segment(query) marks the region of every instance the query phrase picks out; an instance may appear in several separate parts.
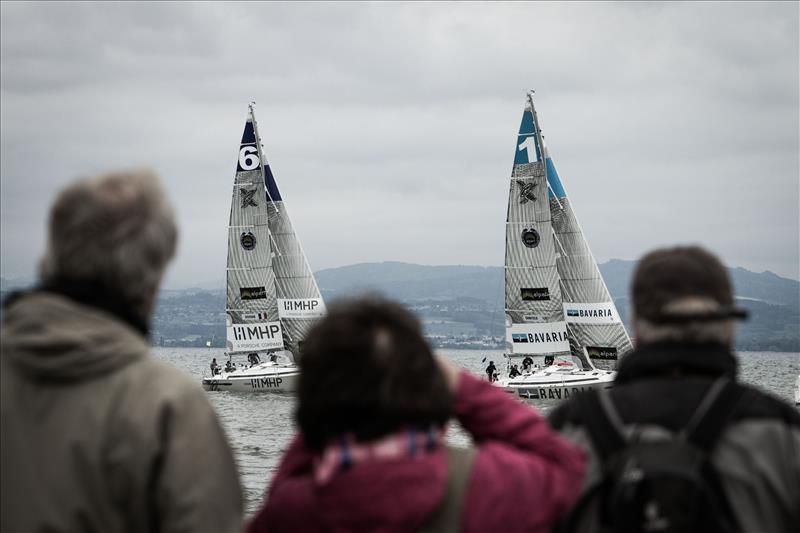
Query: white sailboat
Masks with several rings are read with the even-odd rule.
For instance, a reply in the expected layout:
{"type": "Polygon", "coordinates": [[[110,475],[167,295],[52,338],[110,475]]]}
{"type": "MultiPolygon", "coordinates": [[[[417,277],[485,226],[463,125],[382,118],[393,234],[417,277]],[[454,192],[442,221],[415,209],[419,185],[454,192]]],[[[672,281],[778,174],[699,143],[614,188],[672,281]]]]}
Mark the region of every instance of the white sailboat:
{"type": "Polygon", "coordinates": [[[302,340],[314,321],[325,314],[325,305],[300,243],[296,236],[264,151],[254,113],[251,103],[240,146],[232,198],[228,238],[226,320],[228,365],[217,374],[202,379],[205,390],[277,392],[291,392],[296,389],[299,372],[295,362],[302,340]],[[237,367],[231,362],[235,358],[248,361],[249,367],[237,367]]]}
{"type": "Polygon", "coordinates": [[[632,349],[631,342],[587,244],[543,138],[531,91],[527,98],[517,141],[517,146],[510,183],[506,230],[505,299],[507,374],[495,383],[508,391],[530,399],[565,399],[585,389],[612,387],[615,374],[613,368],[617,360],[632,349]]]}

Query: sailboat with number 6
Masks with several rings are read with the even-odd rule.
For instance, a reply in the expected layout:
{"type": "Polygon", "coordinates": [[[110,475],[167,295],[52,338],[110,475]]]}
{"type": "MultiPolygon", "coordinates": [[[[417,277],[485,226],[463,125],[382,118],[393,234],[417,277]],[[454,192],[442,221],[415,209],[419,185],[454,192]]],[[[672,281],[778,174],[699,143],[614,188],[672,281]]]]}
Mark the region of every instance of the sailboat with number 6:
{"type": "Polygon", "coordinates": [[[295,362],[303,339],[313,323],[325,314],[325,305],[305,255],[291,223],[284,203],[265,155],[251,103],[242,137],[234,182],[228,233],[226,319],[228,360],[224,368],[212,368],[212,375],[203,379],[204,389],[214,391],[292,392],[296,389],[299,372],[295,362]]]}
{"type": "Polygon", "coordinates": [[[565,399],[585,389],[610,387],[613,383],[615,362],[632,349],[631,342],[586,241],[544,141],[531,91],[528,95],[517,139],[515,156],[510,183],[506,229],[505,302],[507,374],[495,383],[508,391],[526,398],[541,400],[565,399]]]}

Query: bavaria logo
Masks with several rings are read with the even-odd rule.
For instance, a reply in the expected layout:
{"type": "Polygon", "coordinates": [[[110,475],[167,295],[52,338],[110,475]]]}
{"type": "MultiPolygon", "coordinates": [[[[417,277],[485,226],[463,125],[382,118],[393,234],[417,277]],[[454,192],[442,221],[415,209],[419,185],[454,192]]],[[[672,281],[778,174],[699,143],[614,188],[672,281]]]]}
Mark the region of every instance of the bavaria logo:
{"type": "Polygon", "coordinates": [[[528,341],[528,335],[523,333],[513,333],[512,335],[512,339],[514,343],[527,343],[528,341]]]}
{"type": "Polygon", "coordinates": [[[567,316],[570,317],[593,318],[612,318],[613,316],[611,309],[567,309],[567,316]]]}

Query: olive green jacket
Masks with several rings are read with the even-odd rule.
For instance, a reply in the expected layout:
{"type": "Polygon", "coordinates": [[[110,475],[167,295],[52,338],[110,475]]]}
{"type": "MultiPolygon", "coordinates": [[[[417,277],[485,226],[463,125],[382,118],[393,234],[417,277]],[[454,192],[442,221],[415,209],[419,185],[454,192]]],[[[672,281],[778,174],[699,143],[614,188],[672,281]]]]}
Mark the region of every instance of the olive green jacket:
{"type": "Polygon", "coordinates": [[[110,313],[40,290],[15,299],[4,311],[0,359],[0,458],[0,528],[3,532],[54,531],[115,532],[119,531],[208,532],[240,531],[242,526],[242,500],[236,465],[220,423],[203,390],[188,375],[149,356],[148,340],[138,331],[110,313]]]}

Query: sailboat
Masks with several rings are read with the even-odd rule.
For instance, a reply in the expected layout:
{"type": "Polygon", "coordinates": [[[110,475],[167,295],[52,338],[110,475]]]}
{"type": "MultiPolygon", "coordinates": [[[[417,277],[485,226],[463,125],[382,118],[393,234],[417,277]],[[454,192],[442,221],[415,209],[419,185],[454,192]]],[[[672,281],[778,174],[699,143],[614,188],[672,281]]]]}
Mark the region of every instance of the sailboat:
{"type": "Polygon", "coordinates": [[[506,228],[505,284],[505,311],[507,375],[497,380],[497,385],[524,398],[540,400],[561,400],[587,389],[612,387],[615,374],[614,369],[618,360],[632,349],[632,344],[587,243],[544,140],[531,91],[528,95],[518,135],[510,183],[506,228]]]}
{"type": "Polygon", "coordinates": [[[299,373],[295,358],[299,353],[303,338],[315,321],[325,314],[325,306],[317,284],[293,227],[265,154],[254,113],[254,105],[251,102],[240,145],[233,190],[228,232],[226,320],[228,364],[216,374],[202,379],[205,390],[277,392],[292,392],[296,389],[299,373]],[[234,358],[248,361],[243,365],[233,363],[234,358]]]}

